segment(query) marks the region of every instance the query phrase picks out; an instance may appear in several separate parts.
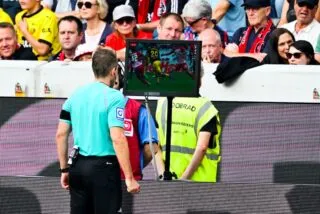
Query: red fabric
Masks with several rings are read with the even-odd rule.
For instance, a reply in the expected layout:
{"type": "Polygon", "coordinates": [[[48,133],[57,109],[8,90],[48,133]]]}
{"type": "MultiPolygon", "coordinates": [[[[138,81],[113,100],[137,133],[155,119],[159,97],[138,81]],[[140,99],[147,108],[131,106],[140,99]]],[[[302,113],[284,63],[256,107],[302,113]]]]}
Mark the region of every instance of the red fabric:
{"type": "MultiPolygon", "coordinates": [[[[272,21],[273,20],[269,19],[266,26],[264,27],[256,37],[256,38],[250,49],[249,53],[259,53],[262,51],[261,48],[263,46],[265,38],[269,32],[270,32],[273,25],[272,21]]],[[[249,26],[247,30],[244,33],[244,35],[241,40],[239,46],[239,53],[245,53],[251,31],[254,28],[251,26],[249,26]]]]}
{"type": "Polygon", "coordinates": [[[58,61],[64,61],[65,59],[65,55],[63,51],[62,50],[58,57],[58,61]]]}
{"type": "Polygon", "coordinates": [[[159,20],[164,13],[166,13],[166,0],[155,0],[153,13],[152,18],[151,20],[154,21],[159,20]]]}
{"type": "MultiPolygon", "coordinates": [[[[126,44],[124,39],[117,34],[119,33],[114,32],[113,33],[109,35],[106,39],[105,46],[108,46],[112,48],[116,51],[120,50],[126,47],[126,44]]],[[[138,31],[138,34],[136,38],[141,39],[149,39],[152,37],[146,33],[142,31],[138,31]]]]}
{"type": "Polygon", "coordinates": [[[137,23],[144,23],[146,22],[149,8],[149,2],[151,1],[147,0],[139,0],[139,2],[137,14],[137,23]]]}
{"type": "MultiPolygon", "coordinates": [[[[138,122],[139,112],[141,105],[139,102],[131,99],[128,99],[128,100],[125,107],[125,122],[124,129],[126,137],[128,141],[129,152],[130,156],[130,161],[133,173],[133,175],[137,181],[142,179],[142,171],[140,165],[140,145],[138,133],[138,122]]],[[[121,179],[125,179],[123,171],[121,169],[121,179]]]]}

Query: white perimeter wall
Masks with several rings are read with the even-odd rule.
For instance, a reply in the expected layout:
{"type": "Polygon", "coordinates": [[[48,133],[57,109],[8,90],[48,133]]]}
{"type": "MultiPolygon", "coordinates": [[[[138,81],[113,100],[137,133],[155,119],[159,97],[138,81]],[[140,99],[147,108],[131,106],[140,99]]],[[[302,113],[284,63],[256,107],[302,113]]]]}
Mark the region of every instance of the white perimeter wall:
{"type": "MultiPolygon", "coordinates": [[[[264,65],[248,70],[238,78],[227,84],[218,84],[213,74],[218,64],[204,64],[205,72],[200,90],[200,94],[207,97],[213,101],[241,101],[264,102],[291,102],[314,103],[320,103],[320,99],[312,95],[315,88],[320,94],[320,66],[278,65],[264,65]]],[[[68,63],[55,61],[50,63],[33,61],[8,61],[2,60],[0,63],[0,96],[15,96],[15,85],[19,82],[28,97],[67,97],[78,87],[95,80],[91,68],[91,62],[72,62],[68,63]],[[51,90],[51,94],[44,94],[44,85],[47,83],[51,90]]]]}

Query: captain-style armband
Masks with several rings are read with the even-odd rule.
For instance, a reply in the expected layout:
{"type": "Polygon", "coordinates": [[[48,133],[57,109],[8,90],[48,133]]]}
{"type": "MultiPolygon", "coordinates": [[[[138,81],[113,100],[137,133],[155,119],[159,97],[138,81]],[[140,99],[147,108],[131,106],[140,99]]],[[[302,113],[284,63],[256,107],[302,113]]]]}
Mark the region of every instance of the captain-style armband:
{"type": "Polygon", "coordinates": [[[60,173],[68,173],[69,171],[69,167],[61,169],[59,169],[60,173]]]}

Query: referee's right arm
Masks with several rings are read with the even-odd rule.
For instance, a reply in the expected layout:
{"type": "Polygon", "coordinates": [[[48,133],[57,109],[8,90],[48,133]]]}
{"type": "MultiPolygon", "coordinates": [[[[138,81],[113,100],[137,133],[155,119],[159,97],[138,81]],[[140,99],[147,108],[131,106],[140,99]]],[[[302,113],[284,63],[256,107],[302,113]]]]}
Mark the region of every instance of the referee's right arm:
{"type": "MultiPolygon", "coordinates": [[[[56,140],[58,156],[60,164],[60,169],[67,169],[68,167],[67,161],[68,155],[68,138],[71,131],[71,127],[69,124],[62,121],[60,121],[58,127],[56,135],[56,140]]],[[[60,181],[62,188],[67,189],[69,189],[69,177],[68,173],[63,172],[61,175],[60,181]]]]}

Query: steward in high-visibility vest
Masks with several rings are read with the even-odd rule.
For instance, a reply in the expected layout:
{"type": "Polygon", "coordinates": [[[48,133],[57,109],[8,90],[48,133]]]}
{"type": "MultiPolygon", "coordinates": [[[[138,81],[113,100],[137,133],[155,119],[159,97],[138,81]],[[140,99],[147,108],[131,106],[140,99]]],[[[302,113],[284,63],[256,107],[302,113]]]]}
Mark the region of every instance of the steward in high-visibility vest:
{"type": "MultiPolygon", "coordinates": [[[[173,99],[172,112],[171,150],[170,157],[170,171],[175,172],[178,178],[183,178],[183,175],[191,162],[192,162],[192,158],[197,159],[194,156],[198,141],[199,133],[203,131],[206,132],[206,125],[208,124],[213,126],[210,139],[205,153],[197,168],[193,172],[188,179],[195,181],[206,182],[216,182],[217,168],[220,158],[220,144],[219,140],[221,133],[221,126],[218,111],[207,98],[200,97],[198,98],[177,98],[173,99]]],[[[165,159],[166,132],[167,122],[166,124],[167,110],[167,99],[160,99],[157,104],[156,119],[159,126],[159,140],[161,144],[163,153],[163,159],[165,159]]]]}

